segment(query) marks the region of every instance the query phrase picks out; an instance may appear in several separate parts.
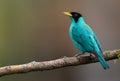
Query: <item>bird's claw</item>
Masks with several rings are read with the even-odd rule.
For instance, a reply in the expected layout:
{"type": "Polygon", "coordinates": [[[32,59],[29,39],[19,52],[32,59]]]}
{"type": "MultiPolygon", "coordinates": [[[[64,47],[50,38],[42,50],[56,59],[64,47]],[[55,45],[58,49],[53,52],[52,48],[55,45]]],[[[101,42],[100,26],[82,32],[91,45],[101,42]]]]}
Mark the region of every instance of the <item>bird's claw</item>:
{"type": "Polygon", "coordinates": [[[80,54],[75,54],[73,57],[81,58],[79,57],[84,53],[78,53],[80,54]]]}

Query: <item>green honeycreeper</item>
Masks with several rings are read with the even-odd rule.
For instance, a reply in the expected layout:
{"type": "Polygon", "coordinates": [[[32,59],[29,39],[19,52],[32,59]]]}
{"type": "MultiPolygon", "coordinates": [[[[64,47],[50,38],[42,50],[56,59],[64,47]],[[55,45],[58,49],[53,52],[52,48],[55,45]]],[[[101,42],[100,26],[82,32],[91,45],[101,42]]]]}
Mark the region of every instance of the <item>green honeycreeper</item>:
{"type": "Polygon", "coordinates": [[[71,25],[69,31],[70,37],[73,43],[79,50],[80,51],[81,51],[83,55],[85,52],[92,53],[96,56],[104,69],[110,68],[109,67],[109,66],[103,57],[103,53],[101,49],[100,43],[97,37],[93,31],[90,27],[91,26],[87,25],[83,17],[80,13],[76,12],[64,12],[65,15],[69,16],[71,21],[71,25]]]}

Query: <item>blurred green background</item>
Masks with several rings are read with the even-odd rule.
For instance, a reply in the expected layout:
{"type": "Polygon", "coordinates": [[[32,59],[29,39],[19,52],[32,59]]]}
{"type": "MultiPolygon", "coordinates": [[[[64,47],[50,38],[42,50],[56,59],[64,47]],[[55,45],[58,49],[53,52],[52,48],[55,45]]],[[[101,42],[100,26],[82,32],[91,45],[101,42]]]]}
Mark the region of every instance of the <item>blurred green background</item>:
{"type": "MultiPolygon", "coordinates": [[[[33,61],[42,61],[56,59],[65,56],[72,56],[77,53],[79,52],[73,45],[69,37],[69,28],[70,22],[69,18],[62,14],[63,11],[76,11],[82,13],[86,21],[93,29],[96,33],[101,43],[103,51],[104,50],[111,50],[120,48],[120,43],[119,45],[120,37],[120,8],[120,1],[118,0],[63,0],[59,0],[61,1],[53,0],[0,0],[0,67],[8,65],[19,64],[27,63],[33,61]]],[[[120,76],[120,69],[119,71],[120,65],[119,67],[120,62],[118,60],[117,64],[114,64],[113,61],[109,61],[110,69],[106,70],[107,71],[103,70],[103,69],[99,63],[97,63],[72,67],[63,68],[49,71],[37,72],[33,72],[25,74],[21,74],[6,76],[0,78],[0,81],[119,81],[120,79],[119,74],[120,76]]]]}

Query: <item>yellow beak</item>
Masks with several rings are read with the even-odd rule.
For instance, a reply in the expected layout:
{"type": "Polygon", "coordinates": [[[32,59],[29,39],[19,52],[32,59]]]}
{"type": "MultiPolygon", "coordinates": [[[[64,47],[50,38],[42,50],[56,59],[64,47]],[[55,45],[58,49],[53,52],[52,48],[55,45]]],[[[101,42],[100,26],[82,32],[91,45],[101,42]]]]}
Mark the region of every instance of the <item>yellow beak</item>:
{"type": "Polygon", "coordinates": [[[68,16],[72,16],[72,14],[68,12],[64,12],[62,13],[68,16]]]}

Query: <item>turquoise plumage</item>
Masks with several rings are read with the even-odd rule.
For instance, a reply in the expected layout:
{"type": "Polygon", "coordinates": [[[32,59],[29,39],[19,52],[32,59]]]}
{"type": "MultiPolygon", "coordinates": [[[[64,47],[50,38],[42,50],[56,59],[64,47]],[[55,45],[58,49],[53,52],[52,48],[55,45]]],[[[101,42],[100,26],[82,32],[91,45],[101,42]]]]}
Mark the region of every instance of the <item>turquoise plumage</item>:
{"type": "Polygon", "coordinates": [[[103,57],[103,54],[101,49],[100,44],[95,34],[91,28],[85,23],[84,19],[80,13],[74,12],[68,13],[70,12],[64,12],[64,14],[68,15],[70,17],[71,23],[70,29],[69,31],[70,37],[74,45],[83,53],[88,52],[88,53],[92,53],[97,57],[101,64],[104,69],[110,68],[109,67],[109,66],[103,57]]]}

